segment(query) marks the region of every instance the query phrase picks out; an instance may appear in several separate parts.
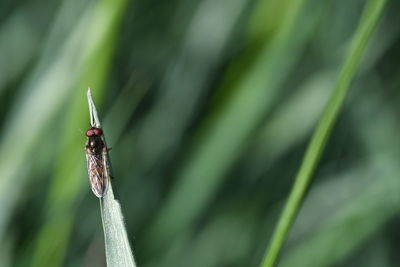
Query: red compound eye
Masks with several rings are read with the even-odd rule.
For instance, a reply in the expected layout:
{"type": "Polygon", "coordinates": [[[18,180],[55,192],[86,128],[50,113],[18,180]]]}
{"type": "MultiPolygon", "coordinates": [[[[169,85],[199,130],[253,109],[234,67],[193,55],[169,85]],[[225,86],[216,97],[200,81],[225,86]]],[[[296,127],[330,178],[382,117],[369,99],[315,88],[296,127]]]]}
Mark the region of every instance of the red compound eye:
{"type": "Polygon", "coordinates": [[[87,137],[91,137],[91,136],[95,135],[95,133],[93,129],[90,129],[86,131],[86,135],[87,137]]]}
{"type": "Polygon", "coordinates": [[[94,128],[93,131],[96,136],[100,136],[102,134],[102,130],[99,128],[94,128]]]}

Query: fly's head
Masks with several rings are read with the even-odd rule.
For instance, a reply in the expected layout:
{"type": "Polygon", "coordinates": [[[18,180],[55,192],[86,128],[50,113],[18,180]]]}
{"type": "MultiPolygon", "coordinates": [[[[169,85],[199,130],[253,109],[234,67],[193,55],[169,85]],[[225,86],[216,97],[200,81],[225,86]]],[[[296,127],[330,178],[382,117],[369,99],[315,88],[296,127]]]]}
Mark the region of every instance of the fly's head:
{"type": "Polygon", "coordinates": [[[104,144],[102,139],[101,137],[102,133],[102,129],[101,128],[91,127],[86,132],[86,136],[88,137],[87,148],[91,150],[93,152],[101,152],[103,148],[104,144]]]}
{"type": "Polygon", "coordinates": [[[100,136],[102,135],[102,130],[103,129],[99,128],[92,127],[86,131],[86,135],[87,137],[100,136]]]}

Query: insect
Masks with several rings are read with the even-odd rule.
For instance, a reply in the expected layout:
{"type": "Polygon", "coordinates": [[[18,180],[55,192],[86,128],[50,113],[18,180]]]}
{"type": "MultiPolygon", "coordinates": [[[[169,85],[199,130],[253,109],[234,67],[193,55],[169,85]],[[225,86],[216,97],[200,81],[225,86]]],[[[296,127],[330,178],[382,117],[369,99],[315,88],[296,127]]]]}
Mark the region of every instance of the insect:
{"type": "Polygon", "coordinates": [[[103,132],[101,128],[91,127],[86,131],[87,141],[85,148],[86,153],[87,165],[89,179],[92,191],[97,197],[102,198],[106,193],[108,184],[109,174],[108,151],[103,136],[103,132]]]}

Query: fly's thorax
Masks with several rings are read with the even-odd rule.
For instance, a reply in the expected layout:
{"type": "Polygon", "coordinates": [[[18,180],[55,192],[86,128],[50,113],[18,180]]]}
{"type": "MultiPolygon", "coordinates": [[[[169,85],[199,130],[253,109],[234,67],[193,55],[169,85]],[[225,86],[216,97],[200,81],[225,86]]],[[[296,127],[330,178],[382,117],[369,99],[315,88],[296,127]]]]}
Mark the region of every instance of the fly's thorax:
{"type": "Polygon", "coordinates": [[[100,153],[102,153],[104,147],[104,143],[101,137],[102,136],[90,136],[92,137],[88,137],[88,139],[86,147],[91,152],[95,154],[100,153]]]}

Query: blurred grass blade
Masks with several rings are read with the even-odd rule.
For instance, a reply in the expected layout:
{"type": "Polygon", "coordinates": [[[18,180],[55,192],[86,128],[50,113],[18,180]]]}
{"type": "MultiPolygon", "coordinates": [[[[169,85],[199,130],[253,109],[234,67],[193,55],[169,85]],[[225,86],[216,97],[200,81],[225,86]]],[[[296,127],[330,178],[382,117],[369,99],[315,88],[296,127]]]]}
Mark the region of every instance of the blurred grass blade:
{"type": "Polygon", "coordinates": [[[274,266],[283,244],[286,239],[289,230],[294,220],[300,206],[301,202],[323,150],[332,128],[342,106],[351,81],[361,60],[362,55],[375,28],[386,1],[384,0],[370,0],[366,5],[358,27],[352,41],[348,55],[345,61],[331,97],[310,142],[291,192],[273,235],[266,254],[261,266],[266,267],[274,266]]]}
{"type": "MultiPolygon", "coordinates": [[[[385,227],[385,223],[394,215],[399,212],[398,197],[399,180],[396,174],[400,169],[393,164],[393,158],[391,153],[390,157],[384,156],[379,159],[387,161],[380,161],[373,158],[367,160],[340,175],[336,175],[319,184],[315,188],[302,209],[302,215],[296,224],[300,228],[307,225],[309,229],[297,229],[296,233],[300,233],[301,237],[297,236],[297,242],[286,252],[279,265],[281,267],[295,267],[299,266],[316,267],[324,267],[333,266],[344,261],[353,252],[362,246],[363,242],[373,239],[374,235],[381,229],[385,227]],[[342,192],[332,197],[330,192],[342,192]]],[[[385,266],[377,264],[372,266],[385,266]]],[[[351,265],[355,267],[364,265],[351,265]]]]}
{"type": "Polygon", "coordinates": [[[317,74],[313,76],[302,85],[282,103],[255,137],[249,153],[244,160],[247,168],[246,175],[247,178],[253,178],[261,177],[266,168],[278,160],[286,152],[294,146],[307,138],[312,132],[329,98],[329,91],[331,88],[333,72],[329,70],[317,74]],[[288,129],[296,129],[296,131],[292,131],[288,129]]]}
{"type": "MultiPolygon", "coordinates": [[[[107,265],[108,267],[112,267],[116,266],[121,267],[126,267],[136,266],[134,260],[132,252],[127,235],[121,209],[119,202],[115,199],[112,187],[112,183],[109,176],[108,179],[109,183],[106,195],[102,198],[100,198],[100,207],[105,239],[105,246],[107,265]]],[[[90,114],[91,126],[100,127],[101,125],[93,99],[89,88],[87,94],[90,114]]]]}
{"type": "MultiPolygon", "coordinates": [[[[313,188],[304,203],[291,233],[290,238],[292,242],[290,248],[286,251],[279,266],[286,267],[306,266],[315,267],[332,266],[339,262],[343,262],[352,252],[365,246],[365,242],[375,242],[376,233],[381,230],[387,231],[388,221],[399,212],[399,196],[398,192],[399,184],[398,149],[400,142],[397,136],[399,128],[396,109],[386,105],[386,100],[379,95],[379,89],[369,93],[368,89],[377,87],[369,81],[362,80],[362,87],[367,90],[352,107],[352,120],[360,133],[359,138],[368,152],[366,157],[351,165],[351,169],[342,171],[341,174],[325,179],[313,188]],[[391,148],[385,146],[386,140],[391,140],[391,148]],[[332,197],[331,192],[341,192],[332,197]]],[[[377,263],[369,266],[386,266],[377,263]]]]}
{"type": "Polygon", "coordinates": [[[2,70],[0,73],[0,96],[6,87],[7,83],[11,81],[19,75],[27,66],[37,50],[40,43],[39,41],[40,37],[40,30],[32,27],[32,22],[28,20],[26,12],[22,11],[18,11],[11,15],[3,24],[0,28],[0,51],[2,51],[0,58],[0,69],[2,70]],[[27,43],[31,44],[28,46],[24,45],[27,43]],[[13,62],[13,64],[9,64],[9,62],[13,62]]]}
{"type": "Polygon", "coordinates": [[[160,99],[146,119],[143,130],[138,137],[139,142],[151,144],[151,148],[142,151],[142,157],[148,160],[147,166],[152,167],[156,161],[178,144],[192,117],[198,109],[201,101],[205,96],[204,91],[209,82],[211,75],[215,70],[228,50],[228,45],[236,24],[248,1],[242,0],[208,0],[201,2],[188,26],[180,53],[176,57],[166,73],[161,86],[160,99]],[[163,138],[155,138],[154,134],[163,131],[163,138]]]}
{"type": "Polygon", "coordinates": [[[284,22],[274,34],[270,37],[268,42],[263,42],[261,48],[259,43],[247,52],[245,56],[237,61],[229,68],[222,85],[223,93],[229,94],[224,103],[210,113],[201,130],[204,134],[198,142],[188,161],[180,172],[178,180],[171,191],[154,225],[150,228],[150,232],[147,238],[149,243],[170,246],[169,241],[176,238],[177,233],[182,233],[182,229],[188,229],[205,208],[222,183],[226,173],[240,154],[250,135],[255,128],[262,120],[279,93],[279,89],[286,74],[289,73],[300,54],[315,22],[313,19],[299,21],[305,0],[297,0],[286,10],[284,22]],[[248,64],[249,58],[252,58],[252,64],[248,64]],[[302,31],[301,37],[297,34],[302,31]],[[206,133],[203,128],[208,128],[206,133]]]}
{"type": "Polygon", "coordinates": [[[78,68],[82,63],[82,58],[84,58],[85,47],[82,43],[82,39],[85,35],[87,17],[85,16],[77,22],[76,29],[70,35],[65,38],[64,43],[58,51],[58,57],[53,59],[53,61],[44,67],[45,70],[37,77],[30,76],[27,82],[22,86],[21,93],[17,95],[12,107],[8,113],[1,135],[0,146],[0,190],[0,202],[3,204],[0,210],[0,240],[2,239],[5,225],[27,179],[29,170],[21,167],[31,157],[34,147],[40,139],[48,123],[59,110],[66,99],[69,99],[71,91],[70,86],[75,82],[75,78],[78,74],[78,68]],[[18,136],[28,125],[30,129],[30,134],[24,138],[19,140],[18,136]],[[76,52],[78,49],[80,53],[76,52]]]}
{"type": "MultiPolygon", "coordinates": [[[[82,97],[82,88],[92,85],[97,90],[93,93],[98,101],[104,93],[104,85],[112,60],[121,21],[128,1],[123,0],[113,1],[109,0],[97,1],[94,6],[89,6],[82,17],[85,23],[85,28],[81,30],[84,34],[82,41],[87,44],[80,64],[76,66],[77,74],[73,76],[74,80],[74,88],[78,90],[71,90],[72,96],[68,98],[68,108],[64,112],[66,117],[62,127],[70,130],[65,130],[60,137],[61,142],[53,177],[48,191],[44,216],[44,221],[35,237],[32,259],[32,266],[64,266],[63,261],[68,248],[71,230],[74,224],[74,217],[79,206],[79,202],[87,189],[87,179],[84,175],[84,169],[83,136],[76,129],[85,129],[88,124],[87,117],[81,115],[87,113],[86,99],[82,97]],[[54,238],[55,235],[59,236],[55,242],[54,238]]],[[[79,47],[74,50],[79,50],[79,47]]]]}

